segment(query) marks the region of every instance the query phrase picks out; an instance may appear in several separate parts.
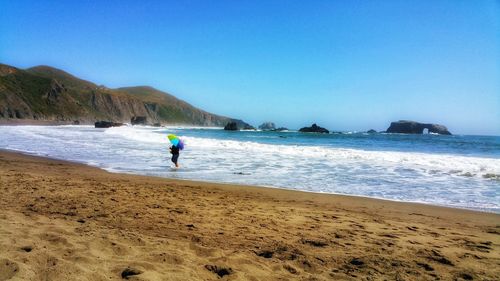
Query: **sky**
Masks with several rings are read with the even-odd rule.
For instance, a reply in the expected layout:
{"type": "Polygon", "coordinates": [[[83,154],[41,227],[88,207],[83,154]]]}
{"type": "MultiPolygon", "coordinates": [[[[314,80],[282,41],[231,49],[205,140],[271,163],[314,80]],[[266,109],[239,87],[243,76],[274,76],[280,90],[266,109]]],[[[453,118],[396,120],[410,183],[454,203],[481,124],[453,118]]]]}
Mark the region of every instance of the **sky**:
{"type": "Polygon", "coordinates": [[[196,1],[46,1],[0,0],[0,62],[22,68],[43,64],[62,69],[78,77],[113,88],[126,86],[149,85],[173,95],[209,112],[245,120],[255,126],[265,121],[273,121],[279,126],[298,128],[316,123],[331,130],[386,130],[390,122],[402,119],[446,125],[452,133],[467,134],[500,135],[500,2],[483,0],[347,1],[240,0],[196,1]]]}

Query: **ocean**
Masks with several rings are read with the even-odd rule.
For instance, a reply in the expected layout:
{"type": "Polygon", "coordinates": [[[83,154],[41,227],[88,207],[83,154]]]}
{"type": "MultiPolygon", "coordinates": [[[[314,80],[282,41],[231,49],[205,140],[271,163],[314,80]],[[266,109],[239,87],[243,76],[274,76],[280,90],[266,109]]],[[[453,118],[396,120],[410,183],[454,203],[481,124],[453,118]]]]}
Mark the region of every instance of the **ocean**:
{"type": "Polygon", "coordinates": [[[106,129],[97,129],[92,126],[0,126],[0,148],[83,163],[101,168],[111,172],[128,173],[173,178],[274,187],[312,192],[343,194],[455,207],[500,213],[500,136],[458,136],[348,133],[326,135],[295,132],[225,131],[219,128],[198,128],[125,126],[106,129]],[[186,145],[179,158],[180,169],[174,169],[170,159],[167,133],[179,135],[186,145]]]}

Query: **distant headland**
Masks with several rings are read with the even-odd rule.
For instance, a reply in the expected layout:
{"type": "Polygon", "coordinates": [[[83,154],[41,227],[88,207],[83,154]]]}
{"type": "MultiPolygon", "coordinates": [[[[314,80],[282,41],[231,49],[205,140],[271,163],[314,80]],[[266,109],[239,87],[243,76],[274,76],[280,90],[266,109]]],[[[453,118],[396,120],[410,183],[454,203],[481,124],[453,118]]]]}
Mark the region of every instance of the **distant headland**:
{"type": "Polygon", "coordinates": [[[241,120],[213,114],[197,108],[169,94],[148,86],[127,87],[113,89],[80,79],[62,70],[47,66],[36,66],[25,70],[0,63],[0,123],[37,124],[93,124],[99,121],[103,121],[115,123],[128,123],[138,117],[143,124],[174,124],[204,126],[225,126],[228,122],[233,122],[242,127],[250,125],[241,120]]]}

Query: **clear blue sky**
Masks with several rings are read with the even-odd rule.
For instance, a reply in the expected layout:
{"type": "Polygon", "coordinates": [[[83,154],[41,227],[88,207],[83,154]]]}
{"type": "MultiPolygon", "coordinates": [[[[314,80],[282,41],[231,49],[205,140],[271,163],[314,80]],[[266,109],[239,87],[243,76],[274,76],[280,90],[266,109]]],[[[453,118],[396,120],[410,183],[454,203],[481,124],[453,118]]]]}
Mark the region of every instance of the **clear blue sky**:
{"type": "Polygon", "coordinates": [[[0,62],[23,68],[43,64],[63,69],[79,77],[110,87],[149,85],[168,92],[210,112],[243,119],[255,125],[268,120],[276,122],[280,126],[296,128],[315,122],[332,130],[385,130],[392,120],[404,119],[445,124],[454,133],[500,135],[500,42],[500,5],[498,1],[439,0],[391,1],[255,1],[40,1],[0,0],[0,62]]]}

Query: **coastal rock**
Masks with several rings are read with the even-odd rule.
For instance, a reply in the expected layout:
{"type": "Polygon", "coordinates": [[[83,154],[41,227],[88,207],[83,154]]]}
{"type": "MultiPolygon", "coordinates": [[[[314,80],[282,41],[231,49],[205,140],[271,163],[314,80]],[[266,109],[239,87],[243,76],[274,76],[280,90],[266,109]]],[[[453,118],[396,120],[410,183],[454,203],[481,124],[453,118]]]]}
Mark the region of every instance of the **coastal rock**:
{"type": "Polygon", "coordinates": [[[275,130],[276,128],[275,124],[272,122],[265,122],[261,124],[258,128],[261,130],[266,130],[264,131],[271,130],[275,130]]]}
{"type": "Polygon", "coordinates": [[[316,125],[318,124],[314,123],[311,127],[304,127],[299,130],[301,132],[307,132],[320,133],[324,133],[328,134],[329,132],[328,130],[322,127],[316,125]]]}
{"type": "Polygon", "coordinates": [[[131,119],[131,124],[134,125],[147,125],[147,117],[145,116],[133,116],[131,119]]]}
{"type": "Polygon", "coordinates": [[[104,128],[117,127],[125,125],[123,123],[119,123],[107,121],[99,121],[94,123],[96,129],[97,128],[104,128]]]}
{"type": "Polygon", "coordinates": [[[421,123],[413,121],[401,120],[396,122],[392,122],[390,126],[387,130],[387,133],[392,133],[415,134],[423,134],[424,129],[428,129],[428,132],[437,134],[446,135],[452,135],[445,126],[437,124],[431,124],[421,123]]]}
{"type": "Polygon", "coordinates": [[[236,122],[229,122],[229,124],[228,122],[224,128],[224,130],[227,130],[234,131],[238,130],[238,127],[236,122]]]}
{"type": "Polygon", "coordinates": [[[275,123],[271,122],[264,122],[258,127],[260,130],[267,131],[273,131],[277,132],[284,131],[288,131],[288,128],[282,127],[276,128],[276,127],[275,123]]]}
{"type": "Polygon", "coordinates": [[[233,121],[229,122],[225,125],[224,130],[236,131],[237,130],[255,130],[255,128],[249,124],[244,122],[240,120],[234,120],[233,118],[233,121]]]}
{"type": "Polygon", "coordinates": [[[255,130],[255,127],[254,127],[250,125],[246,124],[243,128],[243,130],[255,130]]]}
{"type": "Polygon", "coordinates": [[[373,129],[371,129],[367,131],[367,133],[372,134],[378,133],[377,132],[377,131],[373,129]]]}

